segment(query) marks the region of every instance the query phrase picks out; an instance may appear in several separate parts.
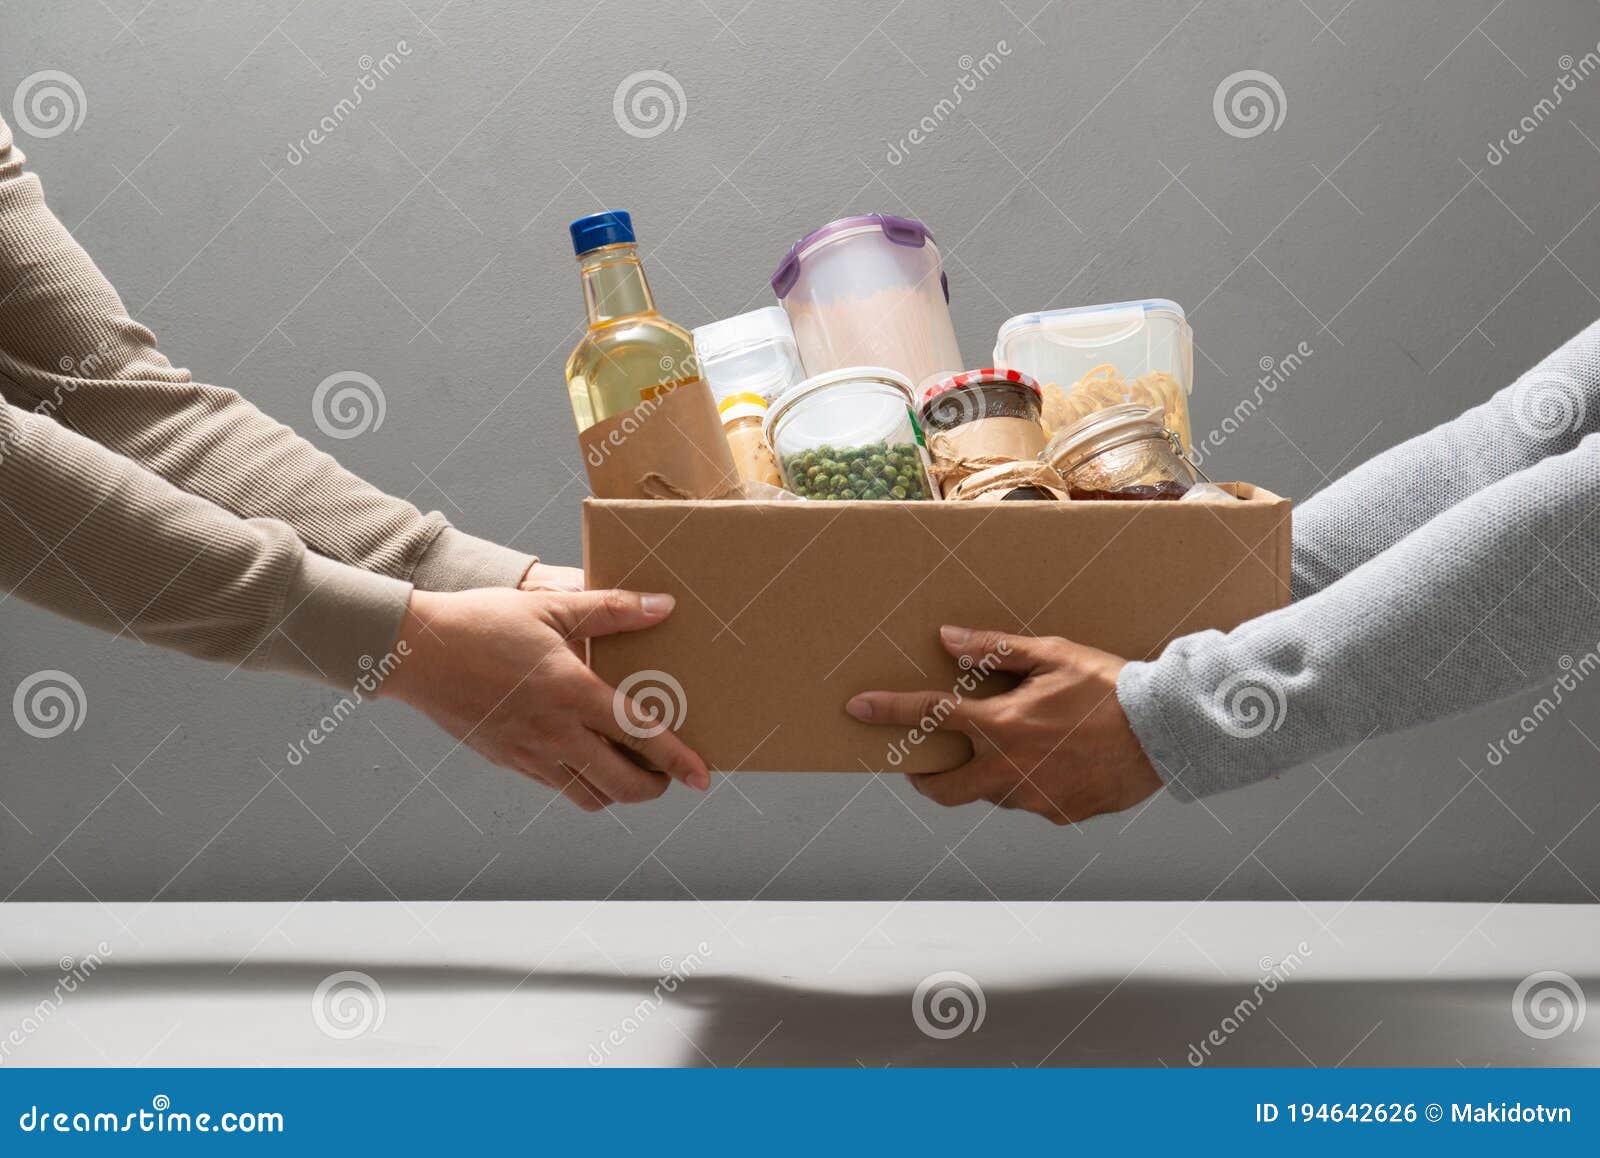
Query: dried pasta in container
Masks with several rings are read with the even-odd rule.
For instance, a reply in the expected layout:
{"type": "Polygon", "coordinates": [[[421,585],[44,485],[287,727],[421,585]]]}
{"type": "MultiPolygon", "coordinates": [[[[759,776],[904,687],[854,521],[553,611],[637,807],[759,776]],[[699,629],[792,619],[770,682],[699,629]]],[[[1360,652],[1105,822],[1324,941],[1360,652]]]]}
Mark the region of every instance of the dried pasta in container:
{"type": "Polygon", "coordinates": [[[1192,386],[1192,334],[1180,306],[1163,298],[1041,312],[1013,317],[1000,328],[994,352],[995,364],[1023,371],[1042,384],[1042,422],[1050,435],[1091,414],[1114,405],[1132,404],[1164,411],[1168,428],[1178,436],[1186,452],[1192,450],[1188,397],[1192,386]]]}

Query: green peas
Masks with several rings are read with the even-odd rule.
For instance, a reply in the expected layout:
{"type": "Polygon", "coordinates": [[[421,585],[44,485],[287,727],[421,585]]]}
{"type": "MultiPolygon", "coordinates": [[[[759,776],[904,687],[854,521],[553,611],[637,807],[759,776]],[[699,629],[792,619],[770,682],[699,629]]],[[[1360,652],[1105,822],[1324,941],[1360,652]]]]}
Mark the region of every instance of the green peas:
{"type": "Polygon", "coordinates": [[[795,492],[805,498],[827,501],[844,501],[856,499],[893,500],[926,500],[932,498],[919,449],[912,443],[894,444],[879,443],[867,446],[847,447],[821,446],[784,457],[784,468],[795,492]]]}

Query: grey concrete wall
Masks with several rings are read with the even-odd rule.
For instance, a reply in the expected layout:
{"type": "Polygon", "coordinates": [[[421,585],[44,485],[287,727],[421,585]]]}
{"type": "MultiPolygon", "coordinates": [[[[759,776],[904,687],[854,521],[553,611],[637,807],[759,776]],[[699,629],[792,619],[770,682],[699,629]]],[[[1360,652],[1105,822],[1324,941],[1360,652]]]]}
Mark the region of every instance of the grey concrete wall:
{"type": "MultiPolygon", "coordinates": [[[[1210,459],[1217,470],[1303,499],[1343,468],[1478,401],[1594,317],[1600,302],[1600,76],[1585,75],[1553,110],[1538,105],[1600,42],[1600,12],[1580,0],[1384,4],[1373,0],[953,3],[552,4],[505,0],[202,3],[197,0],[15,0],[0,10],[0,98],[55,207],[173,357],[205,380],[233,385],[377,482],[472,529],[561,561],[579,558],[578,460],[560,373],[581,309],[564,229],[571,216],[610,205],[633,210],[664,310],[690,326],[766,300],[763,280],[793,237],[844,212],[884,209],[925,218],[944,244],[966,360],[982,365],[1002,319],[1028,309],[1160,294],[1189,307],[1198,339],[1195,429],[1216,429],[1269,365],[1306,343],[1312,353],[1210,459]],[[311,416],[316,384],[344,369],[371,375],[388,402],[385,423],[352,440],[328,439],[311,416]],[[648,69],[673,77],[683,120],[654,136],[629,135],[612,113],[619,84],[648,69]],[[1282,91],[1276,128],[1224,130],[1213,94],[1240,70],[1266,71],[1282,91]],[[19,126],[13,97],[49,69],[70,75],[81,124],[19,126]],[[333,110],[386,53],[399,61],[347,117],[333,110]],[[1490,150],[1526,117],[1533,127],[1491,164],[1490,150]],[[340,121],[320,144],[298,144],[327,115],[340,121]]],[[[298,767],[284,759],[335,696],[287,679],[241,675],[103,637],[9,600],[0,605],[0,693],[44,669],[70,672],[86,693],[78,729],[37,740],[0,715],[0,895],[14,898],[759,897],[1593,899],[1600,888],[1600,722],[1588,687],[1494,767],[1485,759],[1538,694],[1342,754],[1200,808],[1169,802],[1061,832],[1029,816],[937,809],[891,778],[744,775],[703,802],[677,790],[650,806],[585,818],[462,750],[419,783],[450,748],[444,735],[392,705],[365,711],[298,767]]]]}

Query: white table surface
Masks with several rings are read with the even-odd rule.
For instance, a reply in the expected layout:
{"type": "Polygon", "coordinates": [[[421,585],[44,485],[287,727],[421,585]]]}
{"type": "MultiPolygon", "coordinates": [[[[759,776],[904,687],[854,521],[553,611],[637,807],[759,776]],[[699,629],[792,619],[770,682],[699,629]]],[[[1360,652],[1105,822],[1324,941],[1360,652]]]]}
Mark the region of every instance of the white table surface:
{"type": "Polygon", "coordinates": [[[1600,1010],[1552,1038],[1529,1036],[1512,1015],[1516,986],[1532,973],[1558,969],[1600,999],[1600,906],[1410,904],[1178,903],[424,902],[420,903],[0,904],[0,1061],[5,1065],[713,1065],[1189,1065],[1190,1046],[1225,1030],[1207,1065],[1600,1065],[1600,1010]],[[983,990],[983,1023],[943,1040],[922,1032],[913,1015],[913,993],[926,976],[943,970],[965,973],[983,990]],[[382,991],[382,1021],[348,1001],[320,1018],[313,1009],[319,983],[345,970],[367,974],[382,991]],[[1240,1001],[1304,942],[1303,962],[1230,1027],[1240,1001]],[[71,992],[56,992],[65,967],[81,973],[93,953],[104,962],[71,992]],[[676,967],[682,983],[658,985],[676,967]]]}

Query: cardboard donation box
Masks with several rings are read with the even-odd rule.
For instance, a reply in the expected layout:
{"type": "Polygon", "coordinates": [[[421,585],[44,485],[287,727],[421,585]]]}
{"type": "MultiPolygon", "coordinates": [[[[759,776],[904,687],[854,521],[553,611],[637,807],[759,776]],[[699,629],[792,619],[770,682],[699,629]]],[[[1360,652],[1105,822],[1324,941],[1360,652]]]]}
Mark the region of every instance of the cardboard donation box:
{"type": "Polygon", "coordinates": [[[939,643],[938,628],[945,623],[1043,636],[1061,636],[1134,659],[1153,657],[1175,637],[1210,628],[1227,629],[1288,603],[1291,560],[1290,502],[1259,488],[1230,483],[1240,502],[1072,502],[928,503],[587,500],[583,508],[587,585],[673,593],[675,613],[659,628],[593,640],[590,662],[612,686],[666,685],[678,734],[718,770],[927,772],[950,768],[966,760],[971,746],[959,732],[917,733],[855,721],[843,709],[850,696],[864,690],[935,690],[982,697],[1012,687],[1013,677],[963,671],[939,643]]]}

